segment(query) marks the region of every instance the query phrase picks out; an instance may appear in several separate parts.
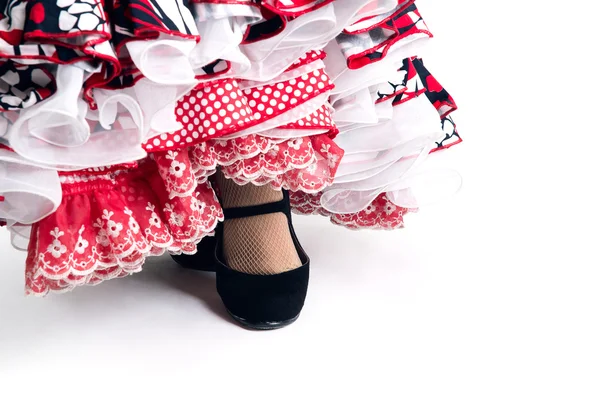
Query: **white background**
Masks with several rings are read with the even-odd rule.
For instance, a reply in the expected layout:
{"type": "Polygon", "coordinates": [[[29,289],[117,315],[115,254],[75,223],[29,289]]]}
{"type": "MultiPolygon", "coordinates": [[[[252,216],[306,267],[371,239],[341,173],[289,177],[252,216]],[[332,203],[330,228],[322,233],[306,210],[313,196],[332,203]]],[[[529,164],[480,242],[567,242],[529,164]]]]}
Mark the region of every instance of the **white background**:
{"type": "Polygon", "coordinates": [[[428,208],[407,219],[407,229],[395,232],[353,232],[334,226],[321,217],[296,218],[297,231],[312,260],[311,285],[302,317],[290,327],[272,332],[249,332],[229,322],[214,289],[214,276],[178,269],[168,257],[151,261],[141,274],[45,299],[23,298],[23,255],[9,248],[6,232],[0,234],[0,398],[145,398],[343,399],[600,399],[600,265],[598,252],[600,215],[598,146],[599,142],[598,23],[593,1],[466,1],[418,0],[418,5],[437,40],[426,56],[426,64],[461,106],[455,117],[465,142],[455,149],[466,184],[454,199],[428,208]]]}

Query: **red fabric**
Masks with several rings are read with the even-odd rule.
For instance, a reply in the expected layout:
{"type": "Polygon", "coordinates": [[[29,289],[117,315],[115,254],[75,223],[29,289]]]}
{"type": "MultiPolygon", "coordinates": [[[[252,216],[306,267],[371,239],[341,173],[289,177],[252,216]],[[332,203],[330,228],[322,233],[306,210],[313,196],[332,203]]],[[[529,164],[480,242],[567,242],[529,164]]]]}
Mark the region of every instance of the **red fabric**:
{"type": "Polygon", "coordinates": [[[156,256],[165,252],[193,254],[199,241],[213,231],[218,221],[223,219],[221,208],[209,182],[199,184],[185,196],[175,197],[170,195],[155,163],[148,161],[142,167],[115,174],[89,176],[79,173],[63,174],[63,200],[57,211],[39,222],[33,223],[26,270],[26,289],[29,294],[43,295],[51,291],[66,291],[80,285],[99,283],[104,280],[128,275],[140,270],[147,256],[156,256]]]}
{"type": "Polygon", "coordinates": [[[410,212],[416,212],[416,209],[409,209],[397,206],[390,201],[385,194],[380,194],[370,205],[360,212],[345,214],[334,214],[329,212],[322,207],[320,203],[321,193],[312,194],[301,192],[292,192],[290,198],[291,202],[295,212],[300,214],[309,215],[317,214],[329,217],[332,223],[343,226],[350,229],[377,229],[390,230],[404,227],[404,215],[410,212]]]}
{"type": "Polygon", "coordinates": [[[177,120],[183,125],[182,129],[148,140],[144,145],[145,150],[152,152],[185,147],[237,132],[259,124],[281,115],[318,96],[331,90],[334,86],[323,69],[319,69],[300,77],[283,82],[251,88],[241,91],[235,79],[229,79],[218,81],[212,84],[204,84],[199,88],[192,91],[178,102],[176,109],[177,120]]]}

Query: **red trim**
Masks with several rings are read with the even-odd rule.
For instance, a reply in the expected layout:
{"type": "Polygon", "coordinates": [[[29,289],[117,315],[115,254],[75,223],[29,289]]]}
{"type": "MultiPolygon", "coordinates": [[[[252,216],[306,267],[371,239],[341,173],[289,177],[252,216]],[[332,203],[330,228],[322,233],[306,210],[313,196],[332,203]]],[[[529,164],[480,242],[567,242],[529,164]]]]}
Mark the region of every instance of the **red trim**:
{"type": "Polygon", "coordinates": [[[213,4],[232,4],[237,5],[248,6],[257,8],[261,9],[259,4],[248,1],[230,0],[191,0],[189,4],[202,4],[206,3],[213,4]]]}
{"type": "MultiPolygon", "coordinates": [[[[288,21],[280,16],[278,17],[282,20],[281,28],[279,29],[267,36],[262,36],[255,40],[250,41],[248,40],[248,36],[250,32],[250,27],[247,28],[244,34],[241,44],[242,45],[250,44],[262,41],[273,37],[276,36],[284,31],[287,26],[288,21]]],[[[261,23],[263,22],[258,22],[261,23]]]]}
{"type": "Polygon", "coordinates": [[[134,35],[142,34],[141,35],[147,34],[147,32],[158,33],[162,33],[187,39],[193,39],[198,43],[201,39],[199,35],[186,34],[176,31],[169,30],[164,28],[157,27],[143,22],[143,21],[136,18],[132,18],[132,21],[144,26],[143,28],[136,28],[134,31],[134,35]]]}
{"type": "Polygon", "coordinates": [[[385,58],[389,50],[394,44],[402,39],[409,37],[415,34],[422,33],[426,34],[430,39],[434,35],[428,30],[417,29],[412,31],[407,35],[404,36],[396,35],[376,46],[366,50],[361,53],[354,54],[348,57],[347,62],[348,68],[354,70],[359,69],[366,65],[372,64],[385,58]],[[381,57],[377,59],[369,59],[365,54],[371,54],[376,52],[383,47],[383,51],[381,51],[381,57]]]}
{"type": "MultiPolygon", "coordinates": [[[[84,56],[76,57],[72,59],[65,61],[55,58],[51,56],[39,55],[20,55],[4,53],[0,52],[0,58],[13,59],[20,59],[35,60],[48,61],[52,63],[57,64],[66,65],[75,63],[86,59],[88,58],[84,56]]],[[[29,64],[23,64],[26,65],[31,65],[29,64]]]]}
{"type": "Polygon", "coordinates": [[[53,34],[48,33],[38,30],[24,33],[24,40],[34,40],[45,39],[41,44],[51,44],[73,49],[82,49],[87,46],[93,46],[110,40],[112,37],[110,33],[102,31],[81,31],[61,34],[61,33],[53,34]],[[93,40],[86,41],[84,45],[75,45],[58,40],[54,40],[57,38],[63,38],[68,39],[76,37],[86,36],[87,35],[96,35],[101,36],[100,38],[93,40]]]}
{"type": "Polygon", "coordinates": [[[198,43],[201,39],[199,35],[188,35],[178,32],[160,28],[150,25],[146,24],[142,24],[141,21],[137,20],[141,25],[147,25],[143,28],[139,28],[135,29],[133,33],[136,36],[123,39],[115,46],[115,51],[118,56],[121,52],[122,47],[129,42],[136,41],[155,40],[159,37],[159,33],[162,33],[187,39],[193,39],[198,43]]]}
{"type": "MultiPolygon", "coordinates": [[[[343,33],[350,34],[350,35],[355,34],[363,33],[368,31],[376,27],[379,27],[381,24],[386,22],[393,18],[397,15],[403,12],[415,2],[415,0],[411,0],[404,6],[395,10],[394,13],[380,21],[376,24],[369,26],[359,30],[348,31],[347,29],[344,29],[343,33]]],[[[363,18],[355,22],[353,25],[371,19],[375,18],[379,15],[373,15],[368,17],[363,18]]]]}
{"type": "MultiPolygon", "coordinates": [[[[312,12],[333,2],[333,0],[326,0],[306,9],[299,11],[287,11],[285,6],[273,6],[265,2],[261,2],[261,6],[276,14],[288,17],[296,17],[312,12]]],[[[290,10],[292,7],[288,7],[290,10]]],[[[294,6],[295,7],[299,6],[294,6]]]]}
{"type": "MultiPolygon", "coordinates": [[[[222,71],[220,71],[214,74],[209,74],[197,75],[196,74],[195,79],[200,80],[205,79],[209,79],[223,75],[227,73],[231,70],[231,65],[230,61],[226,60],[222,60],[225,61],[227,67],[222,71]]],[[[209,83],[213,83],[215,81],[209,81],[209,83]]],[[[217,61],[216,59],[212,62],[217,61]]]]}
{"type": "Polygon", "coordinates": [[[376,104],[392,99],[397,96],[407,91],[407,88],[403,86],[401,90],[399,90],[392,94],[388,95],[385,96],[377,100],[376,100],[375,104],[376,104]]]}
{"type": "Polygon", "coordinates": [[[457,105],[453,103],[444,103],[444,105],[451,107],[451,109],[443,114],[441,115],[441,119],[445,119],[447,117],[452,113],[458,109],[457,105]]]}
{"type": "Polygon", "coordinates": [[[458,144],[462,143],[463,139],[459,137],[458,136],[458,140],[450,144],[441,146],[434,149],[430,151],[430,154],[443,150],[448,149],[458,144]]]}
{"type": "Polygon", "coordinates": [[[397,102],[393,102],[392,105],[395,106],[402,104],[419,96],[427,92],[428,91],[424,88],[423,88],[416,92],[410,92],[407,97],[404,98],[397,102]]]}

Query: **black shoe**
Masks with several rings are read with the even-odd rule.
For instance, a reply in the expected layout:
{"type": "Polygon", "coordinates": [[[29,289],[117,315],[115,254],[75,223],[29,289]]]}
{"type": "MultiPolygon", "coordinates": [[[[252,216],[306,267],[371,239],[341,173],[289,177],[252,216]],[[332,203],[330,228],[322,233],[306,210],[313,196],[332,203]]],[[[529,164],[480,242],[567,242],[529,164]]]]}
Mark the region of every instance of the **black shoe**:
{"type": "Polygon", "coordinates": [[[252,275],[236,271],[228,267],[223,260],[223,224],[218,225],[216,237],[216,275],[217,289],[227,310],[236,321],[249,328],[264,330],[280,328],[290,324],[297,319],[303,307],[307,292],[309,277],[309,259],[299,243],[292,225],[288,191],[283,191],[284,197],[281,201],[262,205],[234,208],[224,210],[225,220],[282,212],[286,215],[291,236],[302,264],[299,268],[275,275],[252,275]]]}
{"type": "Polygon", "coordinates": [[[171,257],[181,266],[185,268],[201,271],[216,272],[216,261],[215,256],[216,240],[215,236],[210,236],[202,239],[197,246],[197,252],[192,255],[172,255],[171,257]]]}

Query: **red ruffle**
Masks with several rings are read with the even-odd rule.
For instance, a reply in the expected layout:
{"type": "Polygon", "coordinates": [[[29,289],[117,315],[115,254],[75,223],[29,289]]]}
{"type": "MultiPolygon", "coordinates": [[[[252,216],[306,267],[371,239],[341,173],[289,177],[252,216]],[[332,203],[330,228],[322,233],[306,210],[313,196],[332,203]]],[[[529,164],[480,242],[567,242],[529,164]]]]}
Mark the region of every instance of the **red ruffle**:
{"type": "Polygon", "coordinates": [[[193,192],[181,197],[170,196],[154,162],[148,161],[142,167],[106,175],[83,175],[71,174],[62,176],[64,193],[62,203],[55,213],[33,225],[27,260],[26,277],[26,290],[28,294],[44,295],[50,292],[64,292],[84,284],[96,284],[108,279],[125,276],[140,271],[146,257],[160,255],[167,251],[173,254],[194,254],[199,241],[214,231],[217,223],[223,219],[222,210],[209,182],[198,184],[193,192]]]}
{"type": "Polygon", "coordinates": [[[409,209],[397,206],[389,200],[385,194],[381,194],[366,208],[357,213],[341,214],[334,214],[324,209],[320,203],[321,193],[311,194],[298,191],[290,194],[290,199],[294,212],[305,215],[321,215],[329,217],[332,223],[343,226],[350,229],[371,229],[390,230],[404,228],[404,215],[410,212],[416,212],[416,209],[409,209]]]}

